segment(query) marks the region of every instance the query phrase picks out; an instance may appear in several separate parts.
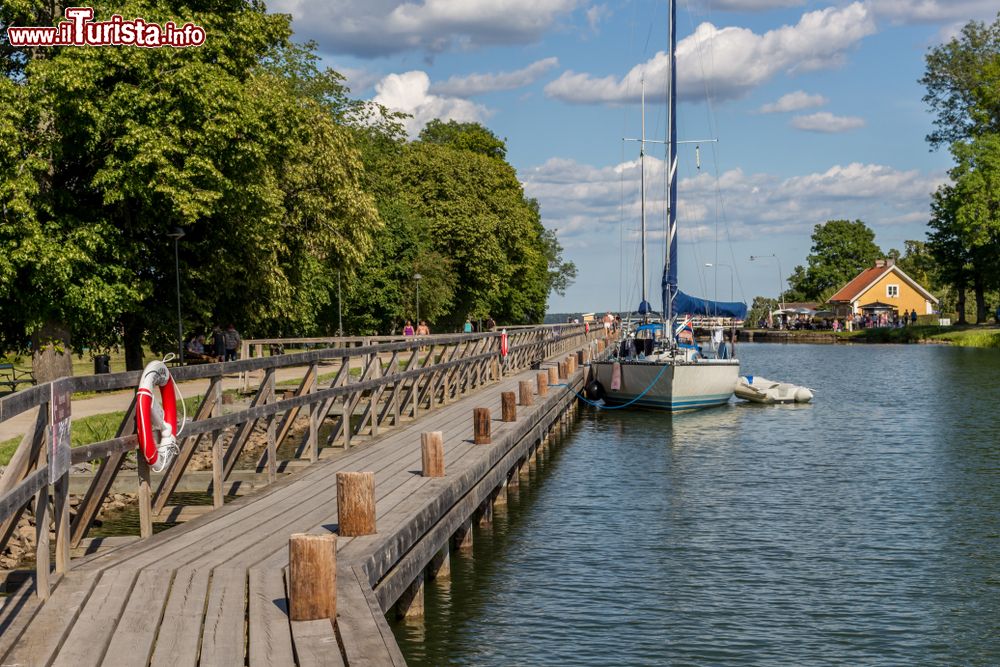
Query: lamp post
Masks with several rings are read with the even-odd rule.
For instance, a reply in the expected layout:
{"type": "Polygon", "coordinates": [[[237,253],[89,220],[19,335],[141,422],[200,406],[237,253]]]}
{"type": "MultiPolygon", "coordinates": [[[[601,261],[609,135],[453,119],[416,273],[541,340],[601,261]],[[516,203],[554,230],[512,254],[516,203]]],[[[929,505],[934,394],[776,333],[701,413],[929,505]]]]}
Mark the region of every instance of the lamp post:
{"type": "Polygon", "coordinates": [[[416,283],[416,323],[418,327],[420,320],[419,305],[419,287],[422,276],[420,273],[414,273],[413,278],[416,283]]]}
{"type": "Polygon", "coordinates": [[[780,264],[780,258],[775,254],[769,254],[771,255],[756,256],[750,255],[750,261],[760,260],[761,259],[774,258],[777,262],[779,283],[778,281],[779,289],[778,296],[779,304],[779,308],[784,309],[783,294],[784,294],[783,281],[783,275],[780,264]]]}
{"type": "MultiPolygon", "coordinates": [[[[733,270],[731,266],[726,264],[720,263],[718,264],[706,263],[705,266],[711,268],[725,267],[729,270],[730,274],[731,289],[730,296],[731,303],[734,299],[734,289],[733,270]]],[[[716,295],[717,293],[717,278],[716,280],[716,295]]]]}
{"type": "Polygon", "coordinates": [[[179,240],[185,236],[185,232],[180,227],[176,227],[166,235],[174,240],[175,252],[175,269],[177,310],[178,322],[178,358],[183,365],[184,360],[183,327],[181,313],[180,285],[179,264],[179,255],[178,244],[179,240]]]}

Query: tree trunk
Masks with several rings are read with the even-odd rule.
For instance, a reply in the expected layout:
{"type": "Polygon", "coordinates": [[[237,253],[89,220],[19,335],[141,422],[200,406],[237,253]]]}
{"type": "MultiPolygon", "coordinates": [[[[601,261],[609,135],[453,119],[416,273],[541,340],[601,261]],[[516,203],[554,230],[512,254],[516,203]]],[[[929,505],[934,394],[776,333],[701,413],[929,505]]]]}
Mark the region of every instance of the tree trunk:
{"type": "Polygon", "coordinates": [[[985,298],[985,283],[982,272],[977,270],[973,275],[973,283],[976,305],[976,324],[984,324],[988,318],[988,313],[985,298]]]}
{"type": "Polygon", "coordinates": [[[31,338],[32,348],[32,367],[35,378],[39,384],[72,375],[71,340],[69,328],[63,323],[56,321],[47,321],[41,328],[33,333],[31,338]]]}
{"type": "Polygon", "coordinates": [[[139,318],[132,316],[126,316],[124,319],[124,345],[126,370],[130,371],[143,369],[144,356],[142,347],[144,331],[143,323],[139,318]]]}
{"type": "Polygon", "coordinates": [[[957,295],[957,306],[956,306],[958,318],[956,324],[962,325],[967,324],[965,312],[966,306],[966,288],[964,282],[956,285],[957,295]]]}

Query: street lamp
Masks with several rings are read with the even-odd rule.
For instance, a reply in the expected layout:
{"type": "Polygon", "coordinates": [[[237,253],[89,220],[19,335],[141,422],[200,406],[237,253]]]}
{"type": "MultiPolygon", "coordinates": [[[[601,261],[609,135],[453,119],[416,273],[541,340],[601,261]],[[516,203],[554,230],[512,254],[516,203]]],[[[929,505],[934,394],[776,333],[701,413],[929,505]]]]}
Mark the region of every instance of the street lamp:
{"type": "Polygon", "coordinates": [[[779,289],[778,296],[779,306],[783,311],[784,307],[783,296],[785,291],[783,287],[783,275],[780,264],[780,258],[775,254],[769,254],[771,255],[756,256],[750,255],[750,261],[760,260],[761,259],[774,258],[777,262],[779,283],[778,281],[779,289]]]}
{"type": "Polygon", "coordinates": [[[183,332],[183,327],[181,315],[180,282],[179,267],[179,257],[178,244],[179,240],[185,236],[185,232],[179,227],[175,227],[173,231],[167,233],[167,237],[174,239],[175,251],[175,268],[177,309],[178,321],[178,358],[183,365],[184,359],[183,332]]]}
{"type": "MultiPolygon", "coordinates": [[[[706,263],[705,266],[710,268],[715,267],[724,267],[728,269],[730,273],[731,284],[731,288],[730,301],[732,302],[734,299],[734,292],[733,271],[732,267],[729,265],[721,263],[718,264],[706,263]]],[[[716,295],[717,293],[717,277],[716,279],[716,295]]]]}
{"type": "Polygon", "coordinates": [[[419,286],[422,275],[419,273],[414,273],[413,278],[416,283],[416,322],[418,326],[420,321],[419,310],[419,286]]]}

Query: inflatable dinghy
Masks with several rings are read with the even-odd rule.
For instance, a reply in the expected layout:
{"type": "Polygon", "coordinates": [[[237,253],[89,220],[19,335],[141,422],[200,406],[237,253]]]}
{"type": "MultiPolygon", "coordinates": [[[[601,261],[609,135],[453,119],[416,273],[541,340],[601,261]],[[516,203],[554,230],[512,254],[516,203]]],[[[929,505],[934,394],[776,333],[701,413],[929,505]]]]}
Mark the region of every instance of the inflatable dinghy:
{"type": "Polygon", "coordinates": [[[811,389],[789,383],[778,382],[755,376],[739,376],[733,393],[739,398],[758,403],[770,404],[783,403],[803,403],[808,402],[814,397],[811,389]]]}

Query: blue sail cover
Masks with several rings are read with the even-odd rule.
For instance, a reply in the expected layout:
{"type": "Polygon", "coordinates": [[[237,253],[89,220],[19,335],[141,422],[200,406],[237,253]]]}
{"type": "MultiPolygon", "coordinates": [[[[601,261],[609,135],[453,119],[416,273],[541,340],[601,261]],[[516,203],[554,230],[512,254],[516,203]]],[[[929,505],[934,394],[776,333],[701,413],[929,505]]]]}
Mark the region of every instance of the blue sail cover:
{"type": "Polygon", "coordinates": [[[678,315],[688,315],[731,318],[742,320],[746,318],[748,310],[746,304],[741,302],[718,302],[691,296],[677,289],[673,302],[673,312],[678,315]]]}
{"type": "Polygon", "coordinates": [[[642,300],[638,308],[638,313],[642,315],[646,315],[652,312],[652,308],[648,301],[642,300]]]}

